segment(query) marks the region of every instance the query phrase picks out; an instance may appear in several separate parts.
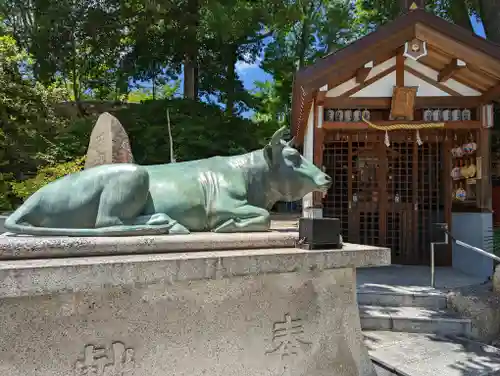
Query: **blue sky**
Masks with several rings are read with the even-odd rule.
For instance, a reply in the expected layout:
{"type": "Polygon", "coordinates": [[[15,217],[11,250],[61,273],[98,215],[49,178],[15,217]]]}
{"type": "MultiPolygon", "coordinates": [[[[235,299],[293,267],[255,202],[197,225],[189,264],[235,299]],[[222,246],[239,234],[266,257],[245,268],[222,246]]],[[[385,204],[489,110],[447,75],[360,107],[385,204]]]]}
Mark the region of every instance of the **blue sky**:
{"type": "Polygon", "coordinates": [[[244,85],[246,90],[251,90],[255,87],[254,82],[257,81],[263,81],[272,80],[272,76],[263,71],[259,66],[262,57],[252,64],[246,63],[241,61],[236,64],[236,69],[244,85]]]}
{"type": "Polygon", "coordinates": [[[474,30],[476,34],[482,36],[484,39],[485,35],[485,31],[482,22],[478,21],[478,20],[474,15],[471,19],[474,30]]]}

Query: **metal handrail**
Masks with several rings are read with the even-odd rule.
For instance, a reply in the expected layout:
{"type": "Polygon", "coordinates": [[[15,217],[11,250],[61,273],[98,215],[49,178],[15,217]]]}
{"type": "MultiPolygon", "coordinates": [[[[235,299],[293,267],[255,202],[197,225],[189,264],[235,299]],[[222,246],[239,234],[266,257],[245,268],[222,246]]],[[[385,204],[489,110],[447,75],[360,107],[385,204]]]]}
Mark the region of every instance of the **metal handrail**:
{"type": "Polygon", "coordinates": [[[445,229],[444,231],[445,235],[445,241],[443,242],[431,242],[431,256],[430,254],[431,262],[431,287],[435,288],[435,246],[438,245],[444,245],[448,244],[449,240],[448,237],[448,233],[445,229]]]}
{"type": "Polygon", "coordinates": [[[496,261],[500,262],[500,258],[494,254],[459,240],[452,236],[448,230],[444,229],[445,237],[445,242],[435,242],[431,243],[431,286],[435,289],[435,245],[441,245],[448,244],[449,238],[451,238],[456,244],[465,248],[470,249],[482,255],[490,258],[496,261]]]}
{"type": "Polygon", "coordinates": [[[483,255],[500,262],[500,257],[497,256],[493,254],[479,248],[478,248],[466,243],[459,240],[454,239],[454,240],[456,244],[461,246],[472,250],[483,255]]]}

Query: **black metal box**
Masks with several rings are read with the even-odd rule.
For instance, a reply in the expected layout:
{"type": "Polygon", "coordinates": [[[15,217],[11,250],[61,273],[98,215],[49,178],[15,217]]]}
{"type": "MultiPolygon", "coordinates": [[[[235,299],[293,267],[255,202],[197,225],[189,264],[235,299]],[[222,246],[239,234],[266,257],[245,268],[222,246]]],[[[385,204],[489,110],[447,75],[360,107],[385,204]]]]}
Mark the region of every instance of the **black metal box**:
{"type": "Polygon", "coordinates": [[[299,218],[299,247],[305,249],[337,249],[342,247],[342,243],[340,233],[341,227],[339,218],[299,218]]]}

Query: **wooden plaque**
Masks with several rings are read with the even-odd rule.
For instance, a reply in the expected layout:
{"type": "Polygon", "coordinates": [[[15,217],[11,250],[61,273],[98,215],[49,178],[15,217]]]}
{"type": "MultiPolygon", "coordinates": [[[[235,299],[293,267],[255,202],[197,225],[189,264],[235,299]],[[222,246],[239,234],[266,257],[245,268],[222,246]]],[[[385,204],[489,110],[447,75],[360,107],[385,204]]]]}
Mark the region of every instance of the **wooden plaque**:
{"type": "Polygon", "coordinates": [[[414,120],[414,114],[415,100],[418,87],[394,87],[392,100],[391,107],[391,118],[395,119],[414,120]]]}

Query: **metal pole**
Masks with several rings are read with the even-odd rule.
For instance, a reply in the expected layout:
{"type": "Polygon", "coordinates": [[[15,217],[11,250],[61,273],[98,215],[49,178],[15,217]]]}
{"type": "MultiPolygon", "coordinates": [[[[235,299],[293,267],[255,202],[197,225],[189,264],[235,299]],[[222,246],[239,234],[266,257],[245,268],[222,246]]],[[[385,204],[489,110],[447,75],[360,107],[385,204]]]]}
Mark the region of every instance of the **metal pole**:
{"type": "Polygon", "coordinates": [[[434,288],[435,288],[435,243],[431,243],[431,256],[430,254],[431,260],[431,287],[434,288]]]}
{"type": "Polygon", "coordinates": [[[448,234],[449,233],[445,232],[445,241],[443,242],[435,242],[437,243],[432,242],[431,245],[431,252],[430,256],[431,260],[431,287],[435,289],[435,246],[436,244],[443,245],[447,245],[449,241],[448,234]]]}

